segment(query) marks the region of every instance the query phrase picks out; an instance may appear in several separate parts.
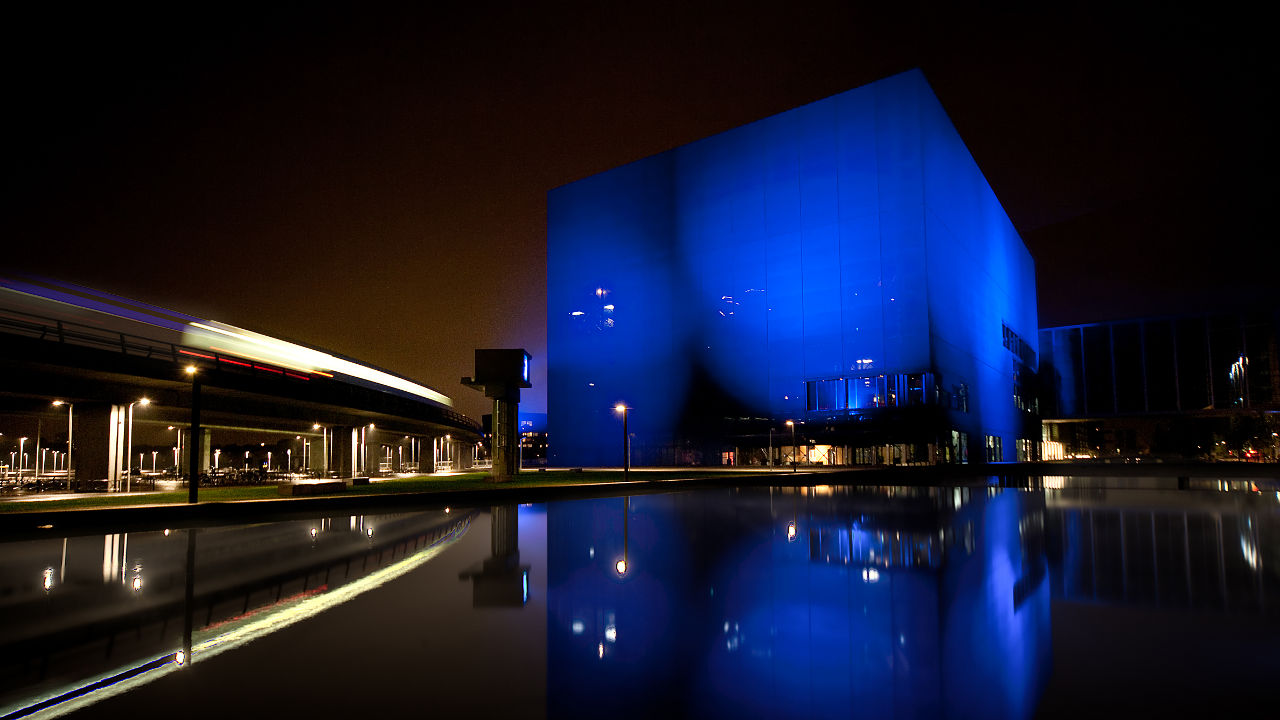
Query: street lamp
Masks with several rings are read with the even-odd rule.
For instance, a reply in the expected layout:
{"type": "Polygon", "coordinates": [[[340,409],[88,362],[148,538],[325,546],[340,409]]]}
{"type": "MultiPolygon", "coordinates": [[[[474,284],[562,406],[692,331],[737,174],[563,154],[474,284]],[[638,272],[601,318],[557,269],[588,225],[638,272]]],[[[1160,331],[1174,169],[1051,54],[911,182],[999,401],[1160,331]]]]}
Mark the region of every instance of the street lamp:
{"type": "Polygon", "coordinates": [[[175,431],[174,459],[174,470],[175,478],[180,478],[181,474],[180,469],[180,455],[183,445],[182,432],[182,428],[171,425],[166,428],[171,431],[175,431]]]}
{"type": "Polygon", "coordinates": [[[132,432],[133,406],[139,404],[145,407],[150,404],[150,400],[145,397],[131,403],[127,407],[128,426],[126,437],[126,480],[125,491],[129,492],[131,488],[131,466],[132,432]]]}
{"type": "Polygon", "coordinates": [[[787,420],[785,424],[791,429],[792,439],[792,447],[793,451],[792,458],[792,464],[793,472],[795,472],[797,468],[797,459],[796,457],[797,453],[795,433],[795,424],[793,420],[787,420]]]}
{"type": "Polygon", "coordinates": [[[22,480],[22,475],[25,470],[26,459],[25,448],[25,442],[28,438],[24,436],[20,438],[20,447],[18,453],[20,464],[18,476],[19,484],[22,480]]]}
{"type": "Polygon", "coordinates": [[[201,459],[200,454],[201,439],[200,410],[200,394],[201,384],[197,372],[198,368],[194,365],[187,365],[184,370],[191,382],[191,402],[190,431],[188,441],[190,447],[189,456],[188,502],[193,504],[198,502],[198,495],[201,459]]]}
{"type": "Polygon", "coordinates": [[[328,477],[329,465],[329,429],[318,423],[314,423],[312,430],[322,430],[322,455],[321,472],[323,477],[328,477]]]}
{"type": "Polygon", "coordinates": [[[61,406],[65,404],[68,408],[68,436],[66,458],[64,463],[67,475],[68,488],[79,491],[79,487],[78,483],[73,485],[72,465],[73,437],[73,416],[74,404],[60,400],[54,400],[52,404],[56,407],[61,406]]]}
{"type": "Polygon", "coordinates": [[[613,410],[622,414],[623,424],[623,458],[624,480],[629,476],[629,467],[630,463],[629,454],[629,436],[628,423],[629,407],[622,403],[618,403],[613,410]]]}

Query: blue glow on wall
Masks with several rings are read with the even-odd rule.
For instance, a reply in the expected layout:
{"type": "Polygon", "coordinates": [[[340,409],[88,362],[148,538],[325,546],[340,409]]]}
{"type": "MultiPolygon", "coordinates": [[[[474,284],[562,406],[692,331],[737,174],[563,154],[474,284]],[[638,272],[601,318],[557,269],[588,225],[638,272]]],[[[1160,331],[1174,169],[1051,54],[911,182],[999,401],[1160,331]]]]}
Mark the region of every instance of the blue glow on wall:
{"type": "Polygon", "coordinates": [[[1029,342],[1033,371],[1037,324],[1033,260],[920,72],[911,71],[557,188],[548,198],[548,408],[551,463],[579,465],[618,464],[620,421],[610,409],[621,401],[634,408],[629,417],[636,462],[678,463],[682,428],[711,385],[720,413],[780,420],[828,417],[904,402],[894,377],[930,373],[919,397],[940,407],[947,427],[969,433],[968,445],[980,453],[983,434],[1002,437],[1003,459],[1014,460],[1017,437],[1030,438],[1026,414],[1013,401],[1017,360],[1004,341],[1003,327],[1029,342]],[[962,407],[953,394],[967,395],[962,407]]]}

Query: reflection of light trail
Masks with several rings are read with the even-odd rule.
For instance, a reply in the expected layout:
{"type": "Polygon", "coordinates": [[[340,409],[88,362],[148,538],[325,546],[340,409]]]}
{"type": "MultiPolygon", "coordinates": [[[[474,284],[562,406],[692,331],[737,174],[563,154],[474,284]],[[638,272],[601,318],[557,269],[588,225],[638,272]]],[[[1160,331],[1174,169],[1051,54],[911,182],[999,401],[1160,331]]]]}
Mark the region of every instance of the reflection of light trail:
{"type": "Polygon", "coordinates": [[[0,720],[8,720],[27,717],[54,718],[73,710],[123,692],[167,674],[179,667],[174,662],[178,653],[171,653],[150,658],[132,666],[120,668],[91,678],[78,687],[60,689],[54,692],[31,699],[26,706],[17,708],[4,708],[5,714],[0,716],[0,720]]]}
{"type": "Polygon", "coordinates": [[[199,640],[201,634],[208,634],[207,629],[198,634],[192,648],[191,662],[204,661],[228,650],[310,617],[402,576],[437,556],[464,535],[470,524],[470,520],[466,520],[440,540],[417,553],[361,578],[330,591],[304,597],[289,605],[258,619],[249,619],[230,630],[199,640]]]}
{"type": "Polygon", "coordinates": [[[0,708],[0,720],[15,720],[19,718],[54,718],[120,694],[164,676],[198,660],[205,661],[219,654],[311,617],[394,580],[428,562],[464,536],[470,527],[470,517],[460,521],[438,540],[415,553],[333,590],[319,588],[284,598],[270,606],[270,612],[264,613],[262,608],[209,626],[194,634],[191,657],[179,662],[180,651],[157,656],[95,676],[74,686],[66,686],[8,707],[0,708]]]}

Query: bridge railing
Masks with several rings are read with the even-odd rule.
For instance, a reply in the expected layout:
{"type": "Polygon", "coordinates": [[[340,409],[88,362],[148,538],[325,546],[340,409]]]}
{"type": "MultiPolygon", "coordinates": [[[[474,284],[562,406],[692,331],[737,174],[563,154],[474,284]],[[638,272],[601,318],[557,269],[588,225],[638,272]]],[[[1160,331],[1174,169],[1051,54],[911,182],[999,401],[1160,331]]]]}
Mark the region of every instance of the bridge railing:
{"type": "MultiPolygon", "coordinates": [[[[46,317],[8,308],[0,308],[0,332],[51,342],[119,352],[128,356],[169,360],[175,363],[189,362],[196,358],[212,361],[222,370],[247,373],[268,373],[301,381],[311,381],[310,376],[208,349],[187,346],[86,324],[46,317]]],[[[442,405],[440,411],[446,419],[458,426],[479,432],[483,429],[479,422],[442,405]]]]}
{"type": "Polygon", "coordinates": [[[0,331],[36,339],[108,350],[118,350],[125,354],[146,357],[168,358],[177,362],[179,345],[84,324],[44,317],[12,309],[0,309],[0,331]]]}

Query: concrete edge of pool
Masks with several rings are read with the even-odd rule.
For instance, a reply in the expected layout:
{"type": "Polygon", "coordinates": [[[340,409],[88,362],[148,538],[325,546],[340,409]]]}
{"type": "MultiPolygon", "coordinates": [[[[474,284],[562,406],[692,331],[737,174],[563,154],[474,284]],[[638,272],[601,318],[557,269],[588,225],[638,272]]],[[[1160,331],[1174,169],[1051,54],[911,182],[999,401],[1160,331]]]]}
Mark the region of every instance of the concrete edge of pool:
{"type": "MultiPolygon", "coordinates": [[[[283,519],[327,513],[338,514],[429,510],[451,507],[522,504],[560,500],[751,486],[901,485],[964,484],[995,477],[1019,483],[1033,477],[1160,478],[1173,483],[1187,479],[1254,480],[1259,491],[1280,491],[1280,465],[1255,463],[1085,463],[1039,462],[1035,463],[856,468],[759,471],[741,473],[729,472],[681,478],[679,471],[648,479],[642,471],[632,480],[592,480],[593,473],[584,472],[582,482],[537,484],[486,484],[475,488],[362,494],[359,490],[327,495],[186,503],[172,503],[0,512],[0,538],[10,540],[45,536],[49,533],[92,533],[108,526],[114,531],[149,528],[216,525],[247,520],[283,519]]],[[[521,474],[537,478],[537,471],[521,474]]]]}

